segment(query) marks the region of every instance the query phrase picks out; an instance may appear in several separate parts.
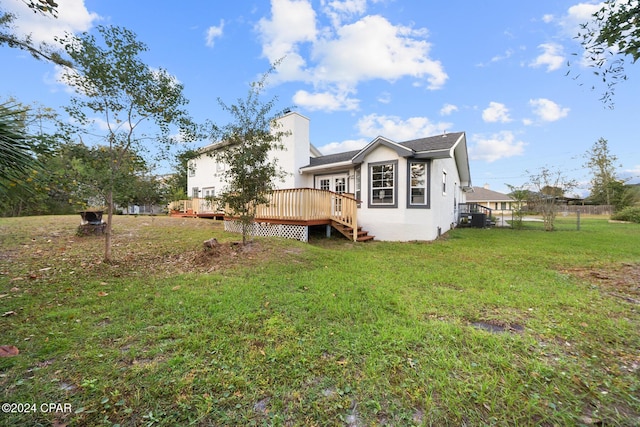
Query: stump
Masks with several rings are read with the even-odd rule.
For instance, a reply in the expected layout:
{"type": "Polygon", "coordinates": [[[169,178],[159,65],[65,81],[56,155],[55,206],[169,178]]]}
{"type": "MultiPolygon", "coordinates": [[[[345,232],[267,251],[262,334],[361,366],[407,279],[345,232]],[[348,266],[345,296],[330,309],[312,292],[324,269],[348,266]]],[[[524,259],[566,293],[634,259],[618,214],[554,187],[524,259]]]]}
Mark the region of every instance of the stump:
{"type": "Polygon", "coordinates": [[[107,225],[102,219],[103,211],[98,209],[91,209],[78,212],[82,217],[81,224],[78,228],[76,233],[78,236],[99,235],[104,234],[107,225]]]}
{"type": "Polygon", "coordinates": [[[221,246],[219,242],[218,242],[216,238],[211,238],[211,239],[204,241],[203,244],[205,251],[209,251],[216,250],[221,246]]]}
{"type": "Polygon", "coordinates": [[[100,235],[104,234],[107,225],[105,222],[100,224],[83,224],[78,227],[76,234],[79,236],[100,235]]]}

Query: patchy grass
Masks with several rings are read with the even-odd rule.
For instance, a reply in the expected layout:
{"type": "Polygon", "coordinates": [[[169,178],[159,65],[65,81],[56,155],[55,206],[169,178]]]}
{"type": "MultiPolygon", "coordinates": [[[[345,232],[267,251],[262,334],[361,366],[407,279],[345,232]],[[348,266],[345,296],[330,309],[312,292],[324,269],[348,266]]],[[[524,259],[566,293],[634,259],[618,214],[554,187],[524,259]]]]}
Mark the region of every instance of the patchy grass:
{"type": "Polygon", "coordinates": [[[639,313],[640,227],[634,224],[610,224],[605,220],[583,218],[580,231],[490,230],[458,229],[434,243],[353,243],[338,239],[318,239],[309,244],[277,239],[260,239],[244,250],[231,243],[240,237],[223,232],[216,221],[154,217],[115,217],[114,263],[102,263],[102,238],[74,236],[79,217],[0,218],[0,315],[0,345],[17,346],[20,355],[0,359],[1,402],[36,404],[36,411],[0,414],[0,425],[303,425],[636,425],[640,412],[640,317],[639,313]],[[222,246],[206,254],[201,243],[215,236],[222,246]],[[52,401],[70,405],[46,412],[39,406],[52,401]]]}

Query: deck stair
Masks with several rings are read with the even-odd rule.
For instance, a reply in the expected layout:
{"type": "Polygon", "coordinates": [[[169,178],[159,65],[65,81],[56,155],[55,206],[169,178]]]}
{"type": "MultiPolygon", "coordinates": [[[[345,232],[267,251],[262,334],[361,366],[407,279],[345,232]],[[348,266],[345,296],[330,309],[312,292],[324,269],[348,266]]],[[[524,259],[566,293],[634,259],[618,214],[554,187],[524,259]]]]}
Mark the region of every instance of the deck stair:
{"type": "MultiPolygon", "coordinates": [[[[332,221],[331,226],[339,232],[350,240],[353,240],[353,228],[340,223],[336,221],[332,221]]],[[[368,231],[362,230],[362,227],[357,227],[357,236],[356,241],[360,242],[364,242],[373,240],[375,236],[368,235],[368,231]]]]}

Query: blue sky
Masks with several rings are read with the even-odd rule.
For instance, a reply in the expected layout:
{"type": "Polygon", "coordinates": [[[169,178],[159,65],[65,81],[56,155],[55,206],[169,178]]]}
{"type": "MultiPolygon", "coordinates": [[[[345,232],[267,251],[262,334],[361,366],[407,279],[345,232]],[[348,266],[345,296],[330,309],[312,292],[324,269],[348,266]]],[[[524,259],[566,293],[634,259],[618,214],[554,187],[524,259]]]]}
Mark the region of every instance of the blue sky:
{"type": "MultiPolygon", "coordinates": [[[[98,25],[118,25],[132,30],[149,48],[142,59],[151,67],[164,67],[184,85],[191,114],[199,121],[210,119],[222,125],[229,119],[221,113],[217,98],[229,104],[246,95],[249,82],[257,80],[277,58],[286,58],[272,77],[266,97],[278,96],[278,108],[290,107],[311,119],[311,141],[325,154],[360,148],[379,135],[398,141],[457,131],[466,131],[474,186],[489,185],[492,190],[508,192],[506,184],[521,185],[541,167],[558,168],[581,183],[580,194],[585,194],[589,178],[582,155],[600,138],[608,139],[610,151],[620,159],[619,176],[640,182],[640,146],[638,140],[640,65],[627,66],[628,81],[618,85],[614,109],[607,108],[599,99],[603,84],[592,91],[592,71],[583,65],[575,37],[581,23],[598,8],[598,2],[507,0],[429,2],[401,0],[288,0],[220,2],[207,1],[169,2],[106,0],[60,0],[59,19],[44,18],[29,11],[21,0],[1,0],[3,8],[18,15],[16,32],[31,33],[34,40],[49,40],[66,32],[92,31],[98,25]],[[565,74],[580,75],[578,82],[565,74]]],[[[59,82],[56,66],[36,61],[24,52],[2,46],[0,50],[0,96],[60,109],[70,101],[69,89],[59,82]]]]}

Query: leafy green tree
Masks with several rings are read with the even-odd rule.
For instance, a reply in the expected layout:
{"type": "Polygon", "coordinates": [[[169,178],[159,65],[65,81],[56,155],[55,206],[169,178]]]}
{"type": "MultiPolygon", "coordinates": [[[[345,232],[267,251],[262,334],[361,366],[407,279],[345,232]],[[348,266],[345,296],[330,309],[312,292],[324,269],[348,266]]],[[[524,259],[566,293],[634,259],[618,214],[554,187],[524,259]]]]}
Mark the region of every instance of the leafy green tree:
{"type": "MultiPolygon", "coordinates": [[[[0,45],[6,45],[12,48],[17,48],[28,52],[36,59],[49,61],[61,65],[68,66],[72,65],[68,61],[63,58],[60,53],[50,45],[45,43],[35,44],[30,35],[26,36],[20,36],[14,33],[12,26],[16,19],[15,15],[11,13],[3,11],[0,5],[0,45]]],[[[44,13],[50,13],[54,18],[58,11],[46,1],[41,2],[38,0],[26,2],[34,11],[44,13]]]]}
{"type": "Polygon", "coordinates": [[[614,208],[614,212],[618,212],[628,207],[635,205],[638,201],[638,194],[633,191],[633,187],[627,185],[621,180],[617,180],[611,182],[608,186],[608,191],[611,195],[611,203],[614,208]]]}
{"type": "MultiPolygon", "coordinates": [[[[49,108],[38,106],[25,106],[11,99],[19,112],[20,133],[24,136],[24,143],[34,160],[28,174],[23,174],[18,182],[13,182],[0,200],[0,215],[5,216],[68,213],[72,211],[67,195],[57,191],[62,185],[56,181],[59,174],[57,166],[62,138],[56,131],[57,125],[57,115],[55,111],[49,108]]],[[[68,165],[59,169],[66,170],[68,165]]]]}
{"type": "Polygon", "coordinates": [[[284,110],[272,115],[271,110],[275,107],[276,97],[265,102],[259,97],[265,88],[267,77],[273,69],[265,73],[259,81],[252,83],[246,99],[238,99],[236,104],[229,106],[219,99],[222,109],[231,115],[232,121],[223,127],[216,130],[213,139],[221,141],[219,147],[214,153],[217,161],[227,165],[225,172],[227,186],[223,191],[220,197],[222,204],[226,206],[232,216],[238,217],[242,225],[242,243],[246,244],[249,231],[255,217],[257,206],[268,202],[267,196],[275,187],[275,180],[280,179],[284,176],[284,172],[275,159],[270,159],[269,153],[284,148],[280,141],[287,133],[279,129],[275,119],[284,114],[284,110]]]}
{"type": "Polygon", "coordinates": [[[137,182],[140,176],[147,172],[146,162],[142,159],[133,148],[124,153],[119,160],[118,168],[114,170],[111,165],[112,161],[112,155],[108,146],[100,146],[88,147],[83,144],[70,144],[66,147],[66,162],[68,162],[66,180],[75,187],[74,198],[83,201],[85,206],[97,207],[108,206],[110,194],[115,204],[124,205],[134,201],[137,188],[137,182]],[[111,194],[111,184],[114,190],[111,194]]]}
{"type": "Polygon", "coordinates": [[[55,1],[51,0],[23,0],[25,4],[27,4],[34,12],[39,13],[45,14],[50,14],[54,17],[57,17],[58,10],[57,9],[58,5],[55,1]]]}
{"type": "Polygon", "coordinates": [[[520,229],[523,227],[523,222],[524,216],[526,212],[525,208],[530,197],[530,191],[523,186],[515,186],[506,184],[510,191],[509,195],[513,200],[512,204],[513,214],[513,228],[520,229]]]}
{"type": "Polygon", "coordinates": [[[159,177],[148,173],[136,175],[134,182],[133,180],[132,196],[130,202],[132,204],[145,206],[150,208],[161,203],[165,204],[167,200],[167,187],[159,177]]]}
{"type": "Polygon", "coordinates": [[[627,79],[625,72],[625,60],[629,57],[634,64],[640,57],[640,2],[636,0],[605,0],[602,7],[593,14],[593,20],[582,25],[582,32],[577,35],[588,59],[596,70],[594,73],[608,86],[602,97],[603,102],[611,104],[616,84],[627,79]]]}
{"type": "Polygon", "coordinates": [[[183,149],[175,155],[172,167],[172,173],[165,177],[164,182],[166,189],[166,203],[179,200],[183,200],[188,198],[187,189],[187,178],[189,170],[189,160],[197,156],[198,155],[197,151],[190,149],[183,149]]]}
{"type": "MultiPolygon", "coordinates": [[[[25,215],[71,213],[84,208],[106,206],[107,189],[110,182],[109,169],[110,157],[108,148],[103,146],[88,147],[81,143],[64,142],[49,151],[38,152],[38,160],[41,166],[23,185],[14,187],[0,202],[0,213],[5,216],[16,216],[25,215]]],[[[130,151],[122,160],[122,164],[113,180],[116,190],[114,203],[124,206],[130,203],[152,203],[159,198],[161,188],[149,174],[145,160],[134,151],[130,151]]]]}
{"type": "Polygon", "coordinates": [[[26,110],[21,107],[11,103],[0,104],[0,196],[5,196],[12,187],[17,187],[30,178],[32,171],[37,167],[37,163],[29,145],[26,131],[25,116],[26,110]]]}
{"type": "Polygon", "coordinates": [[[117,188],[116,180],[129,150],[140,145],[143,139],[158,141],[157,150],[166,150],[171,143],[176,141],[176,135],[183,139],[191,139],[195,133],[195,126],[184,107],[188,102],[183,93],[183,86],[163,68],[152,69],[140,59],[140,54],[147,51],[147,46],[137,40],[134,33],[124,28],[99,26],[98,31],[103,41],[98,41],[92,34],[84,33],[79,36],[68,35],[60,40],[73,66],[63,77],[64,81],[76,90],[76,95],[66,109],[77,125],[71,130],[78,134],[87,133],[87,127],[92,121],[91,115],[99,115],[106,129],[103,136],[109,155],[106,190],[106,202],[108,213],[105,241],[104,259],[109,262],[112,256],[111,245],[114,195],[117,188]]]}
{"type": "Polygon", "coordinates": [[[616,173],[616,169],[622,166],[618,163],[618,158],[609,151],[608,142],[605,138],[600,138],[584,155],[586,162],[584,166],[590,169],[591,173],[590,190],[589,200],[595,204],[613,205],[616,211],[633,204],[633,198],[628,188],[624,185],[624,181],[618,178],[616,173]]]}

